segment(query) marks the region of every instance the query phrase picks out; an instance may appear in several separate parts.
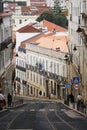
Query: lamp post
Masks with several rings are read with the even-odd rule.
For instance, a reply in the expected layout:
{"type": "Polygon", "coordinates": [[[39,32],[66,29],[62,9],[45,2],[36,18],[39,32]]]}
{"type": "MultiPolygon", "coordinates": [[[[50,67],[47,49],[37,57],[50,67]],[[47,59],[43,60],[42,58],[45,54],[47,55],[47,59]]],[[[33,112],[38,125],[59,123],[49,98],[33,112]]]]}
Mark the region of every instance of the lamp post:
{"type": "Polygon", "coordinates": [[[76,32],[80,34],[81,37],[83,42],[86,46],[87,48],[87,34],[86,34],[84,29],[79,26],[76,31],[76,32]]]}
{"type": "MultiPolygon", "coordinates": [[[[70,68],[72,61],[72,54],[71,53],[67,53],[65,56],[65,58],[67,65],[67,80],[68,84],[71,84],[71,77],[70,72],[71,68],[70,68]]],[[[70,91],[67,87],[67,95],[68,93],[69,95],[70,91]]],[[[72,92],[72,89],[71,90],[72,92]]]]}

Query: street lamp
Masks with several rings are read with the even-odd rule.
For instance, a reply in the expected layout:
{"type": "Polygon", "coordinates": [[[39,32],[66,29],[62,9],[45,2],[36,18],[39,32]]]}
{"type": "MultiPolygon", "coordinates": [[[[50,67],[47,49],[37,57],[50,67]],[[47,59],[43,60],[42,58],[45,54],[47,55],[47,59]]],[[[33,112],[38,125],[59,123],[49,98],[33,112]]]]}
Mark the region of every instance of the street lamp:
{"type": "Polygon", "coordinates": [[[86,34],[84,29],[79,26],[76,31],[76,32],[82,34],[80,35],[83,41],[83,44],[84,42],[87,48],[87,34],[86,34]]]}
{"type": "Polygon", "coordinates": [[[69,85],[69,87],[66,88],[66,93],[67,95],[72,92],[72,88],[70,89],[68,88],[72,85],[70,85],[71,83],[70,68],[71,69],[70,67],[72,62],[72,54],[71,53],[67,53],[65,56],[65,58],[67,66],[67,85],[69,85]]]}

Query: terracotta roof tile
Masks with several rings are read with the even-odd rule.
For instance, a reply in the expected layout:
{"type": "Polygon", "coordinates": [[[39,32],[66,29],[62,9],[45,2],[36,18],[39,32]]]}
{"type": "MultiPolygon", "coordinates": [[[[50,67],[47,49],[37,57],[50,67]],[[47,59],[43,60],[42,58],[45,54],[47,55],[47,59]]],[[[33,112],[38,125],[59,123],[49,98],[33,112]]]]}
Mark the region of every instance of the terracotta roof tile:
{"type": "Polygon", "coordinates": [[[55,24],[50,22],[46,20],[43,20],[43,25],[46,26],[47,26],[49,32],[50,31],[51,31],[55,29],[56,30],[59,32],[66,32],[68,30],[64,28],[55,24]]]}
{"type": "Polygon", "coordinates": [[[20,33],[29,33],[30,32],[31,33],[40,32],[40,30],[33,27],[32,24],[32,23],[23,27],[18,30],[16,30],[20,33]]]}
{"type": "Polygon", "coordinates": [[[37,40],[37,41],[35,42],[40,43],[39,46],[51,49],[56,50],[56,48],[60,48],[60,51],[64,52],[68,52],[68,48],[67,43],[65,36],[60,36],[62,37],[58,36],[56,37],[52,36],[54,37],[50,36],[48,37],[43,37],[37,40]],[[65,39],[65,40],[64,41],[64,39],[65,39]]]}
{"type": "Polygon", "coordinates": [[[56,50],[58,47],[60,51],[64,52],[68,52],[68,48],[67,43],[68,39],[67,36],[55,36],[55,35],[51,33],[51,35],[48,34],[50,33],[46,34],[41,34],[37,36],[35,36],[35,37],[25,41],[21,43],[21,44],[22,47],[26,47],[26,44],[33,43],[33,42],[38,43],[39,43],[38,47],[39,46],[51,49],[56,50]]]}
{"type": "Polygon", "coordinates": [[[0,13],[0,17],[12,16],[11,15],[13,14],[11,13],[0,13]]]}

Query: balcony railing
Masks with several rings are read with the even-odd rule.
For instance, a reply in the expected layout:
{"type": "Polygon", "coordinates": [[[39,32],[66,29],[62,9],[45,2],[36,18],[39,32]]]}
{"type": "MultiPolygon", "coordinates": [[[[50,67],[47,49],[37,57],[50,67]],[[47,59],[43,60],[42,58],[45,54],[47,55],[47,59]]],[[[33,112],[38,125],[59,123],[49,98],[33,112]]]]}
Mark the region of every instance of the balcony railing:
{"type": "Polygon", "coordinates": [[[4,50],[12,41],[12,38],[10,37],[8,38],[4,41],[0,43],[0,51],[4,50]]]}
{"type": "Polygon", "coordinates": [[[25,86],[26,85],[26,81],[24,80],[22,80],[22,82],[25,86]]]}
{"type": "Polygon", "coordinates": [[[26,53],[26,49],[22,47],[20,47],[19,46],[18,51],[25,53],[26,53]]]}
{"type": "Polygon", "coordinates": [[[40,70],[34,66],[30,65],[27,64],[26,67],[26,69],[33,71],[40,74],[41,75],[42,75],[48,78],[53,79],[57,81],[59,81],[66,82],[66,77],[61,76],[54,73],[49,72],[45,70],[40,70]]]}
{"type": "Polygon", "coordinates": [[[18,77],[16,77],[16,81],[20,82],[20,78],[18,77]]]}
{"type": "Polygon", "coordinates": [[[16,65],[16,68],[22,71],[26,72],[26,68],[22,67],[23,66],[16,65]]]}

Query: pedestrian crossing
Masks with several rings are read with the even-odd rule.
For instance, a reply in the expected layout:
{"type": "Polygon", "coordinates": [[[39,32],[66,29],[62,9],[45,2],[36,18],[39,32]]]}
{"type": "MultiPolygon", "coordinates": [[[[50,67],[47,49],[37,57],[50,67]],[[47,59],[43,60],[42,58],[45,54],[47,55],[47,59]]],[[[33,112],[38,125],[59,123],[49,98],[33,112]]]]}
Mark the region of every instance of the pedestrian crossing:
{"type": "MultiPolygon", "coordinates": [[[[33,112],[38,111],[38,112],[51,111],[51,112],[57,110],[55,109],[29,109],[27,110],[21,109],[17,111],[26,111],[30,112],[28,111],[33,112]]],[[[12,111],[14,110],[9,110],[12,111]]]]}
{"type": "Polygon", "coordinates": [[[32,129],[8,129],[11,130],[34,130],[32,129]]]}
{"type": "MultiPolygon", "coordinates": [[[[42,102],[44,101],[40,102],[39,101],[35,102],[31,101],[30,103],[35,103],[33,104],[37,103],[41,104],[39,103],[44,104],[42,103],[47,104],[50,102],[42,102]]],[[[51,102],[49,103],[54,104],[56,102],[51,102]]]]}

